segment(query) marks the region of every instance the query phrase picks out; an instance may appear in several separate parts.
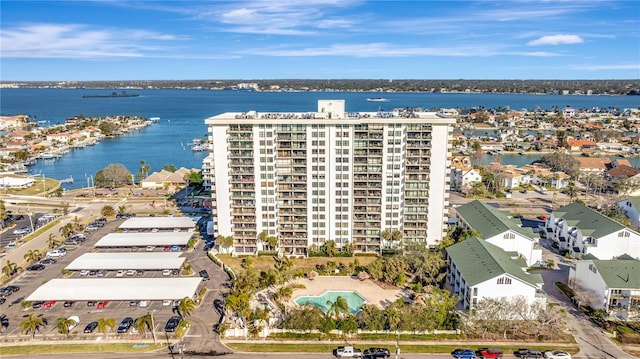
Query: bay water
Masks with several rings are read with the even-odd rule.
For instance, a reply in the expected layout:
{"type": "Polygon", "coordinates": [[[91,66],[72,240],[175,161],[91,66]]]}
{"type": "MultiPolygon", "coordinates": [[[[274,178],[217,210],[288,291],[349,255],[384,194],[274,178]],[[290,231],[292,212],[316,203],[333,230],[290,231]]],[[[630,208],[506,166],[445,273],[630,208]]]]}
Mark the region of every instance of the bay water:
{"type": "MultiPolygon", "coordinates": [[[[126,115],[150,118],[159,117],[160,121],[141,130],[113,139],[106,139],[96,145],[73,150],[58,160],[38,160],[37,164],[29,168],[29,173],[59,179],[73,177],[75,183],[63,185],[68,189],[88,186],[90,176],[111,163],[121,163],[135,175],[142,159],[151,166],[151,171],[159,171],[166,163],[178,167],[199,168],[207,152],[192,152],[187,145],[195,138],[201,138],[208,132],[203,119],[225,112],[242,112],[254,110],[262,112],[313,112],[317,110],[317,101],[321,99],[345,100],[346,110],[350,112],[387,110],[404,107],[421,107],[425,109],[483,107],[488,108],[509,107],[516,110],[525,109],[546,109],[570,107],[579,109],[588,108],[640,108],[640,96],[608,96],[497,94],[399,92],[392,93],[368,92],[255,92],[251,91],[170,89],[126,90],[131,93],[138,93],[140,97],[82,98],[88,94],[111,94],[113,89],[90,89],[28,88],[0,89],[0,115],[11,115],[24,114],[47,125],[63,123],[65,119],[79,115],[87,117],[98,117],[112,115],[126,115]],[[386,102],[366,101],[372,97],[385,97],[386,102]]],[[[501,155],[503,164],[525,164],[534,161],[537,156],[508,155],[501,155]]]]}

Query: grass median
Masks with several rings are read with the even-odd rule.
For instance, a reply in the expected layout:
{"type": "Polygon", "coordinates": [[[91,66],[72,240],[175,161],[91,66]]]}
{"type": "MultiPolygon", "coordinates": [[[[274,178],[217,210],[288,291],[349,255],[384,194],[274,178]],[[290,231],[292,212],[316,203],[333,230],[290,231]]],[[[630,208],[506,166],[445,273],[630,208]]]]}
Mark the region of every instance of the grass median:
{"type": "Polygon", "coordinates": [[[150,352],[167,346],[161,345],[156,346],[146,343],[104,343],[102,344],[92,343],[90,344],[50,344],[10,345],[3,344],[1,351],[2,355],[13,355],[46,354],[71,353],[106,353],[119,352],[124,353],[135,352],[150,352]]]}

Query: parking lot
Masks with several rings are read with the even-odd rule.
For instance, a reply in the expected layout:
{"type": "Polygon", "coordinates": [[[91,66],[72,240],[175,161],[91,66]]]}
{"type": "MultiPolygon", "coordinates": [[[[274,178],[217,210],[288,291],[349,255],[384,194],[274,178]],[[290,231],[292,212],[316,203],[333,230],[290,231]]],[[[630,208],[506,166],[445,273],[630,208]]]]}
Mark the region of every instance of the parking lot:
{"type": "MultiPolygon", "coordinates": [[[[95,298],[95,301],[78,301],[69,306],[64,306],[64,301],[36,303],[38,308],[33,308],[24,303],[25,299],[44,283],[56,278],[114,278],[118,277],[133,278],[157,278],[178,277],[182,275],[174,270],[168,273],[162,270],[128,271],[107,270],[99,274],[98,271],[75,271],[65,276],[62,271],[74,260],[83,254],[94,251],[94,244],[106,234],[115,232],[116,228],[126,219],[116,219],[107,222],[102,226],[86,233],[86,239],[76,244],[63,244],[66,255],[55,258],[56,262],[44,264],[45,269],[36,271],[23,271],[3,287],[9,284],[21,287],[18,291],[6,296],[6,302],[0,305],[0,315],[6,319],[2,327],[2,337],[6,340],[25,338],[18,325],[30,313],[35,312],[47,325],[36,334],[36,338],[44,339],[61,337],[55,324],[58,318],[78,317],[80,323],[73,328],[70,335],[76,339],[90,339],[104,336],[100,333],[83,333],[86,325],[101,318],[113,318],[117,326],[124,317],[136,318],[152,313],[155,333],[162,333],[168,320],[176,314],[173,301],[113,301],[101,303],[102,298],[95,298]]],[[[226,275],[209,260],[203,250],[205,243],[201,240],[192,251],[187,251],[183,253],[193,270],[191,276],[199,276],[199,271],[206,270],[212,280],[202,282],[201,286],[208,286],[210,290],[204,301],[196,310],[198,314],[189,319],[200,326],[189,331],[211,332],[212,325],[218,322],[217,312],[213,308],[214,299],[219,298],[223,284],[227,280],[226,275]]],[[[141,336],[133,328],[125,333],[117,334],[115,329],[108,334],[109,339],[136,339],[141,336]]],[[[164,248],[156,248],[153,250],[162,252],[164,248]]],[[[132,249],[120,249],[123,251],[132,249]]]]}

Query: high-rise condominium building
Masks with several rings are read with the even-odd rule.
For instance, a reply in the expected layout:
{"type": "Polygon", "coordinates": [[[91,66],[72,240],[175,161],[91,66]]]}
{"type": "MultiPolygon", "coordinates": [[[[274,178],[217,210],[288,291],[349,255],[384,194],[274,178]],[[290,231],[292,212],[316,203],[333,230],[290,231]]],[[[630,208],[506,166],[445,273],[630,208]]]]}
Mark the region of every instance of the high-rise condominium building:
{"type": "Polygon", "coordinates": [[[214,236],[233,236],[235,254],[251,254],[264,249],[265,244],[258,239],[260,232],[277,237],[279,249],[286,255],[306,255],[310,247],[334,240],[338,248],[350,243],[357,252],[379,252],[383,247],[395,245],[397,241],[382,239],[385,229],[402,236],[404,241],[435,245],[441,240],[446,229],[446,208],[448,204],[450,135],[455,119],[442,113],[407,111],[345,113],[345,100],[319,100],[317,112],[293,113],[225,113],[205,119],[212,140],[211,153],[203,163],[204,182],[212,187],[214,236]]]}

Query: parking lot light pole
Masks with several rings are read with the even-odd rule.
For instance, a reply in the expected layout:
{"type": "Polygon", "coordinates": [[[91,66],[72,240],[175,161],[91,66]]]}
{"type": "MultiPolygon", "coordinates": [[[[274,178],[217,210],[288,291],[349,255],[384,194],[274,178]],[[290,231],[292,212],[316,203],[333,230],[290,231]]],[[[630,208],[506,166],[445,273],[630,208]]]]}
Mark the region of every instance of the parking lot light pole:
{"type": "Polygon", "coordinates": [[[31,232],[34,232],[34,228],[32,220],[33,213],[29,211],[30,212],[27,212],[28,217],[29,217],[31,229],[31,232]]]}
{"type": "Polygon", "coordinates": [[[155,309],[150,313],[151,321],[151,327],[152,325],[151,331],[154,344],[155,346],[156,344],[155,325],[154,322],[154,316],[153,316],[156,311],[156,309],[155,309]]]}

